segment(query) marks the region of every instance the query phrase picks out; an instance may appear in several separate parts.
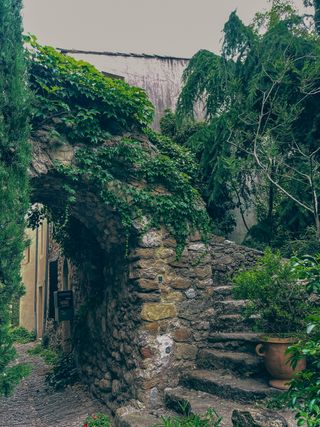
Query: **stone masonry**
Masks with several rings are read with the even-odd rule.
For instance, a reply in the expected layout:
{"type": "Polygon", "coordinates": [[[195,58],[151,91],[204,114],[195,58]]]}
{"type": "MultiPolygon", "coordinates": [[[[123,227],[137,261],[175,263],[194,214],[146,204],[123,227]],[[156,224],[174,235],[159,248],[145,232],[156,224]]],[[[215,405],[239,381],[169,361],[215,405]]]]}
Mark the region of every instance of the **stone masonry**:
{"type": "MultiPolygon", "coordinates": [[[[162,403],[164,390],[169,387],[176,387],[185,372],[194,368],[199,350],[207,347],[210,330],[210,323],[216,316],[214,305],[215,288],[220,287],[222,280],[237,269],[253,262],[259,254],[255,251],[238,246],[217,236],[209,244],[204,244],[198,235],[194,235],[188,243],[180,259],[176,259],[175,242],[164,230],[151,230],[142,237],[126,259],[112,250],[112,263],[108,262],[108,255],[104,261],[103,282],[98,303],[93,310],[88,311],[85,318],[87,347],[83,348],[80,343],[75,348],[84,381],[88,384],[92,393],[104,402],[114,413],[120,407],[130,404],[137,408],[142,404],[149,408],[158,407],[162,403]]],[[[74,282],[74,288],[78,311],[81,306],[91,298],[94,285],[87,274],[78,267],[77,278],[74,282]]]]}

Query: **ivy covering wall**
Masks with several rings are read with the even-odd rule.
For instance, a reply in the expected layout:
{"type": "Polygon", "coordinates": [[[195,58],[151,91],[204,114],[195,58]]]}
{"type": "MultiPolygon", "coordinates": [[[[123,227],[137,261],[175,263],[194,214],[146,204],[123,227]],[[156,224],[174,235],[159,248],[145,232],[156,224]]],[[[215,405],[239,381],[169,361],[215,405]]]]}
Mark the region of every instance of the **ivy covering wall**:
{"type": "Polygon", "coordinates": [[[123,81],[107,78],[91,65],[64,55],[52,48],[40,46],[33,37],[28,39],[31,45],[29,56],[30,66],[30,84],[34,95],[34,109],[32,121],[32,135],[37,140],[37,132],[47,132],[53,144],[69,144],[77,146],[76,159],[71,165],[56,165],[56,172],[64,183],[64,194],[61,209],[55,209],[55,219],[60,225],[60,236],[62,241],[70,237],[64,235],[61,224],[67,227],[66,208],[69,213],[77,198],[77,191],[85,182],[93,192],[119,215],[125,232],[129,238],[134,221],[140,218],[149,228],[165,225],[177,241],[180,253],[188,236],[192,230],[201,230],[203,235],[209,232],[209,220],[200,195],[194,186],[197,174],[197,164],[192,153],[169,139],[154,132],[149,128],[153,114],[153,108],[144,91],[129,85],[123,81]]]}
{"type": "Polygon", "coordinates": [[[25,223],[24,219],[28,206],[28,188],[27,167],[29,162],[28,129],[27,121],[28,115],[28,93],[26,89],[26,73],[24,55],[21,34],[20,0],[1,0],[0,5],[0,393],[8,394],[11,390],[11,386],[18,380],[22,373],[19,367],[8,368],[8,364],[15,354],[9,333],[10,306],[11,302],[22,294],[23,290],[21,283],[20,268],[24,246],[24,231],[25,223]]]}

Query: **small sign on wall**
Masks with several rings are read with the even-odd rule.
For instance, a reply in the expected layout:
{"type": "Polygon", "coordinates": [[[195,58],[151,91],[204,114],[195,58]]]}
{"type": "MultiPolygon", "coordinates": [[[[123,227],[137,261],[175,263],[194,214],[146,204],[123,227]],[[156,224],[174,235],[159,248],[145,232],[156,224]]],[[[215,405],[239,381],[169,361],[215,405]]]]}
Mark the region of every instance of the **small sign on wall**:
{"type": "Polygon", "coordinates": [[[54,294],[55,319],[55,320],[59,322],[61,321],[72,320],[73,318],[74,313],[73,300],[73,291],[69,290],[67,291],[55,291],[54,294]]]}

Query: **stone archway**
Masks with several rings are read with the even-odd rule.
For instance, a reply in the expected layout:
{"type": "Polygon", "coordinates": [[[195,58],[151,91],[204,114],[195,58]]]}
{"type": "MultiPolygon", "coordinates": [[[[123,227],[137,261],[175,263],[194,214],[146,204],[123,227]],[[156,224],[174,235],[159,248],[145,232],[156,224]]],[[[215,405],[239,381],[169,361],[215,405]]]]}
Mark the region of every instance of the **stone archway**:
{"type": "MultiPolygon", "coordinates": [[[[102,399],[114,410],[128,401],[137,400],[149,406],[155,406],[159,403],[164,388],[178,384],[180,374],[184,369],[193,366],[198,348],[205,343],[209,328],[208,317],[213,314],[210,298],[213,288],[210,251],[197,234],[189,239],[180,260],[176,259],[176,242],[164,228],[158,230],[152,229],[143,234],[138,234],[127,243],[118,214],[101,202],[84,180],[77,186],[76,201],[70,210],[70,224],[80,258],[76,259],[77,281],[75,288],[76,319],[72,333],[75,345],[75,352],[84,380],[90,387],[91,391],[102,399]]],[[[33,141],[33,162],[31,168],[33,199],[51,207],[60,200],[63,183],[53,166],[57,160],[65,164],[72,163],[77,147],[66,144],[58,146],[51,145],[40,139],[33,141]]]]}

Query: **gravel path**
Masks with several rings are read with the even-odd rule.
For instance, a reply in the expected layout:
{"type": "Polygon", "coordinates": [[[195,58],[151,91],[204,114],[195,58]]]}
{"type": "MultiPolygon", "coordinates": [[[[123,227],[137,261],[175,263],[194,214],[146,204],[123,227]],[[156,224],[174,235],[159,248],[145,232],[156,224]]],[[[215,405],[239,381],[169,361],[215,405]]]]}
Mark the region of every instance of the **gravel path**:
{"type": "Polygon", "coordinates": [[[23,380],[16,389],[14,394],[8,398],[0,397],[0,427],[81,427],[85,418],[90,415],[96,412],[106,412],[106,408],[96,400],[91,398],[84,387],[80,385],[69,387],[63,391],[57,392],[47,388],[45,381],[45,375],[50,368],[44,362],[40,357],[35,357],[28,354],[27,350],[33,347],[34,343],[17,345],[18,357],[17,361],[32,364],[33,370],[31,374],[23,380]]]}

